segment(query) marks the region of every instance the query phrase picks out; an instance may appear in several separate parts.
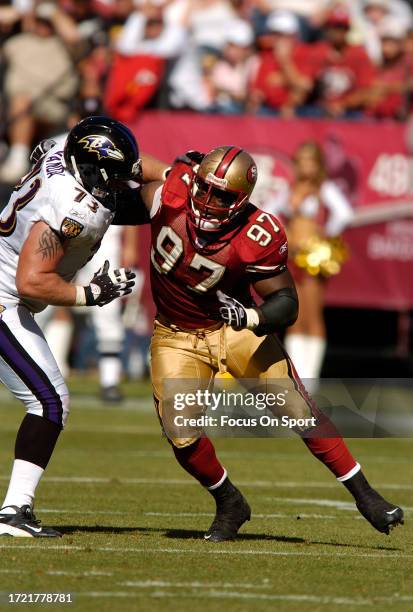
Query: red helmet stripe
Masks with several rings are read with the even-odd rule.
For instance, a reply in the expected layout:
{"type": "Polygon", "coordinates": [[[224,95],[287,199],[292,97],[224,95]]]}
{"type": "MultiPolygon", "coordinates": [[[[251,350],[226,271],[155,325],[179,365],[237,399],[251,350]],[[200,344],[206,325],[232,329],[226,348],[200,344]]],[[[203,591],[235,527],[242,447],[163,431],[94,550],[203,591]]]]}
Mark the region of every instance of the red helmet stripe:
{"type": "Polygon", "coordinates": [[[217,178],[224,178],[225,175],[230,165],[237,155],[242,152],[242,149],[235,147],[231,147],[224,156],[214,173],[217,178]]]}

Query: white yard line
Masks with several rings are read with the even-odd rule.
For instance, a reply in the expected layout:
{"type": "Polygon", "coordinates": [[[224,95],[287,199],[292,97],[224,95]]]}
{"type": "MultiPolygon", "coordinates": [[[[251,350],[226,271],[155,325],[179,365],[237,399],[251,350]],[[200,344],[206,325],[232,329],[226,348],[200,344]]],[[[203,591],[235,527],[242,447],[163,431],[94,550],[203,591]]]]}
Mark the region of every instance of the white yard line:
{"type": "MultiPolygon", "coordinates": [[[[129,478],[107,477],[83,476],[48,476],[46,475],[41,482],[60,483],[93,484],[111,484],[115,483],[137,485],[161,485],[180,486],[193,485],[200,486],[197,481],[187,478],[129,478]]],[[[334,482],[327,483],[314,481],[290,481],[240,480],[236,484],[243,487],[260,488],[290,488],[299,489],[301,488],[340,489],[340,483],[334,482]]],[[[413,484],[385,484],[379,483],[376,488],[383,489],[409,491],[413,490],[413,484]]],[[[9,475],[1,475],[0,481],[8,481],[10,477],[9,475]]]]}
{"type": "MultiPolygon", "coordinates": [[[[192,512],[144,512],[143,516],[165,517],[188,518],[205,516],[206,517],[211,517],[213,513],[199,512],[198,513],[192,512]]],[[[289,518],[295,518],[291,514],[283,513],[252,513],[252,519],[257,519],[289,518]]],[[[300,513],[300,518],[326,519],[337,520],[338,516],[319,514],[310,514],[300,513]]]]}
{"type": "MultiPolygon", "coordinates": [[[[335,508],[339,510],[350,511],[356,510],[354,502],[347,502],[335,500],[320,499],[314,498],[295,498],[273,497],[262,498],[266,501],[272,501],[278,503],[304,505],[312,505],[326,507],[335,508]]],[[[412,511],[413,507],[403,505],[403,510],[408,511],[412,511]]]]}
{"type": "Polygon", "coordinates": [[[146,588],[158,587],[165,588],[223,588],[227,589],[230,588],[239,588],[252,589],[271,588],[271,584],[243,583],[213,582],[204,582],[198,581],[184,582],[180,582],[156,580],[150,580],[136,581],[130,581],[120,582],[119,586],[146,588]]]}
{"type": "Polygon", "coordinates": [[[334,508],[340,510],[350,511],[354,512],[356,509],[354,502],[341,501],[337,500],[332,500],[321,498],[298,498],[276,497],[272,497],[270,498],[265,498],[266,501],[271,501],[288,505],[292,504],[303,505],[313,505],[323,507],[334,508]]]}
{"type": "MultiPolygon", "coordinates": [[[[82,577],[104,577],[113,576],[113,572],[91,571],[80,572],[57,570],[43,571],[44,574],[52,576],[57,576],[82,577]]],[[[0,574],[20,574],[21,576],[22,571],[21,569],[17,570],[0,568],[0,574]]]]}
{"type": "MultiPolygon", "coordinates": [[[[217,599],[235,599],[287,602],[308,603],[332,606],[333,605],[373,607],[380,603],[390,604],[410,604],[413,600],[413,596],[362,598],[357,598],[333,596],[318,596],[310,594],[275,594],[249,593],[233,591],[202,591],[202,598],[217,599]]],[[[143,596],[142,591],[91,591],[75,593],[77,596],[95,598],[138,598],[143,596]]],[[[192,599],[198,596],[196,592],[192,594],[179,592],[174,593],[160,590],[145,594],[152,598],[183,598],[192,599]]]]}
{"type": "MultiPolygon", "coordinates": [[[[186,554],[203,555],[255,556],[296,557],[358,558],[381,559],[409,559],[413,558],[413,554],[406,554],[399,551],[395,552],[382,553],[322,552],[313,552],[301,550],[293,551],[273,551],[246,549],[222,549],[205,543],[202,548],[193,549],[185,548],[165,548],[115,547],[94,547],[94,552],[107,553],[119,553],[123,555],[127,553],[150,554],[173,554],[186,555],[186,554]]],[[[0,549],[9,550],[16,550],[16,549],[36,551],[43,550],[47,551],[54,550],[70,550],[90,553],[90,548],[81,546],[65,545],[0,544],[0,549]]]]}
{"type": "Polygon", "coordinates": [[[118,516],[125,515],[125,511],[97,510],[82,510],[63,508],[65,509],[60,509],[38,508],[36,506],[36,513],[42,514],[43,513],[61,514],[72,515],[70,514],[85,515],[114,515],[118,516]]]}
{"type": "MultiPolygon", "coordinates": [[[[61,509],[51,508],[37,508],[36,511],[40,514],[64,514],[68,515],[72,514],[85,515],[105,515],[116,516],[125,515],[125,511],[99,510],[81,510],[65,508],[61,509]]],[[[137,516],[160,517],[182,518],[209,517],[213,516],[213,512],[163,512],[147,511],[149,512],[136,513],[137,516]]],[[[291,514],[285,513],[253,513],[253,519],[260,519],[293,518],[291,514]]],[[[338,515],[332,515],[308,513],[300,513],[300,518],[325,519],[337,520],[338,515]]]]}

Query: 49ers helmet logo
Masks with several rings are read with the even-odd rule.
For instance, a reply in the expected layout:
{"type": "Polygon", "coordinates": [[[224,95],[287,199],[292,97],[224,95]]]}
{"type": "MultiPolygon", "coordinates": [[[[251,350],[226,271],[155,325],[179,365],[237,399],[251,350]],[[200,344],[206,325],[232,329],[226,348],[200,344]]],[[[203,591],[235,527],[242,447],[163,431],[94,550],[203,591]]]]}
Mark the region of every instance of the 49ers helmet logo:
{"type": "Polygon", "coordinates": [[[83,148],[92,153],[96,153],[98,160],[107,158],[119,161],[123,161],[125,158],[121,150],[115,146],[113,142],[108,138],[102,135],[87,135],[80,139],[79,143],[83,144],[83,148]]]}
{"type": "Polygon", "coordinates": [[[254,185],[257,179],[257,166],[254,164],[253,164],[248,168],[247,175],[247,180],[254,185]]]}

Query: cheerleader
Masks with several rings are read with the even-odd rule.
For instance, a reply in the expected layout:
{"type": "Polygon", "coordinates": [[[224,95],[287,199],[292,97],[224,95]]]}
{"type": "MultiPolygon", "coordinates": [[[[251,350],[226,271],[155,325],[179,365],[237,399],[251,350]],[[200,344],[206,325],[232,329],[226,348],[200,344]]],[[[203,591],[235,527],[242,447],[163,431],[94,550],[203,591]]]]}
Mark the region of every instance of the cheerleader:
{"type": "Polygon", "coordinates": [[[335,182],[328,180],[323,152],[317,143],[310,141],[300,145],[293,156],[294,168],[294,179],[285,198],[277,212],[284,218],[288,235],[290,256],[289,267],[294,276],[299,297],[300,310],[297,322],[289,328],[285,340],[285,346],[301,378],[305,379],[308,391],[315,391],[320,373],[326,348],[326,330],[323,312],[327,277],[338,272],[340,266],[333,256],[323,264],[319,256],[333,243],[330,239],[339,237],[352,218],[353,211],[350,203],[335,182]]]}

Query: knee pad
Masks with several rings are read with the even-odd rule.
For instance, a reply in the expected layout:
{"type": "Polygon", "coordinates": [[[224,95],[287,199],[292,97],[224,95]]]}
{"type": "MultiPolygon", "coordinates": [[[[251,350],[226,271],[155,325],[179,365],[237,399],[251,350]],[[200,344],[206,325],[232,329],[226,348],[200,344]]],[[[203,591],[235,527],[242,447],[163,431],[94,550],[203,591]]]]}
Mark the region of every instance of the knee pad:
{"type": "Polygon", "coordinates": [[[195,443],[201,436],[200,434],[199,436],[187,438],[167,438],[169,443],[174,447],[178,449],[186,448],[187,447],[195,443]]]}

